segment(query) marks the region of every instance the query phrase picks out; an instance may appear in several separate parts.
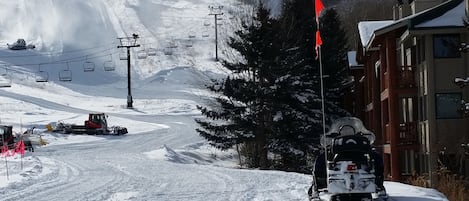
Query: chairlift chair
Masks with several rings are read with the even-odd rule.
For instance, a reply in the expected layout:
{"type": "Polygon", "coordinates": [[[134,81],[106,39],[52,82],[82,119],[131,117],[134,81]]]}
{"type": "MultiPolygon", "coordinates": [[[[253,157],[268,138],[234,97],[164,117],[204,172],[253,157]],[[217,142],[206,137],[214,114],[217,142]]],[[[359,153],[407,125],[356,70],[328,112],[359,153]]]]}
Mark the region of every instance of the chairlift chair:
{"type": "Polygon", "coordinates": [[[170,40],[168,47],[171,48],[177,48],[178,47],[177,43],[173,40],[171,42],[170,40]]]}
{"type": "Polygon", "coordinates": [[[6,75],[0,75],[0,88],[4,88],[11,87],[12,80],[11,79],[8,75],[4,74],[6,75]]]}
{"type": "Polygon", "coordinates": [[[185,47],[193,47],[193,43],[195,43],[191,40],[187,40],[185,44],[185,47]]]}
{"type": "Polygon", "coordinates": [[[163,53],[166,55],[172,55],[173,54],[173,50],[169,47],[165,48],[164,47],[163,53]]]}
{"type": "Polygon", "coordinates": [[[48,72],[41,69],[41,64],[39,64],[38,71],[35,75],[35,78],[36,82],[48,82],[49,75],[48,72]]]}
{"type": "Polygon", "coordinates": [[[206,37],[204,38],[209,37],[209,32],[207,31],[203,31],[202,33],[202,37],[206,37]]]}
{"type": "Polygon", "coordinates": [[[72,72],[69,68],[69,64],[67,62],[67,68],[59,72],[59,80],[64,82],[68,82],[72,81],[72,72]]]}
{"type": "Polygon", "coordinates": [[[106,61],[103,63],[103,67],[104,71],[114,71],[115,69],[115,65],[113,61],[106,61]]]}
{"type": "Polygon", "coordinates": [[[7,75],[7,65],[3,65],[3,67],[0,71],[0,75],[7,75]]]}
{"type": "Polygon", "coordinates": [[[115,64],[112,58],[112,54],[108,55],[110,56],[110,59],[106,61],[103,62],[103,67],[104,71],[114,71],[115,69],[115,64]]]}
{"type": "Polygon", "coordinates": [[[84,72],[93,72],[95,68],[95,63],[90,61],[88,61],[88,59],[84,62],[83,67],[84,72]]]}
{"type": "Polygon", "coordinates": [[[209,20],[205,20],[203,25],[206,26],[210,26],[210,21],[209,20]]]}
{"type": "Polygon", "coordinates": [[[147,57],[147,51],[146,53],[145,49],[140,49],[142,50],[137,51],[137,58],[140,59],[146,59],[147,57]]]}
{"type": "Polygon", "coordinates": [[[128,59],[127,54],[127,52],[125,51],[121,51],[119,54],[119,59],[122,60],[127,60],[128,59]]]}
{"type": "Polygon", "coordinates": [[[157,54],[157,50],[154,48],[148,48],[147,53],[148,56],[156,56],[157,54]]]}
{"type": "Polygon", "coordinates": [[[7,72],[7,68],[5,65],[4,70],[3,72],[3,69],[0,75],[0,88],[9,87],[11,87],[11,78],[8,74],[7,72]]]}
{"type": "Polygon", "coordinates": [[[191,38],[195,38],[196,36],[195,32],[191,31],[190,33],[189,31],[188,37],[191,38]]]}

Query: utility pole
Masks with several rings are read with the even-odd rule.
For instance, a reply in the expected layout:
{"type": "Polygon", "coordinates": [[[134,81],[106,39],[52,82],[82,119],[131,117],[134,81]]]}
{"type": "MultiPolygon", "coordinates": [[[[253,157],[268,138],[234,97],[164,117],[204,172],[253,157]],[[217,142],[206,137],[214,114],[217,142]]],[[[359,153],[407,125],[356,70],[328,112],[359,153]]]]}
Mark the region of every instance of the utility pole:
{"type": "Polygon", "coordinates": [[[131,93],[131,65],[130,48],[136,47],[140,47],[139,43],[138,45],[137,42],[138,37],[139,38],[138,34],[132,34],[132,36],[130,37],[122,37],[116,38],[120,41],[120,45],[116,47],[119,48],[127,48],[127,65],[128,77],[127,75],[128,81],[128,88],[127,103],[127,107],[128,109],[132,109],[133,107],[133,101],[131,93]]]}
{"type": "Polygon", "coordinates": [[[210,11],[209,15],[213,15],[215,20],[215,39],[215,60],[218,61],[218,42],[217,25],[218,15],[223,15],[223,11],[222,13],[221,11],[223,7],[224,6],[209,6],[210,11]]]}

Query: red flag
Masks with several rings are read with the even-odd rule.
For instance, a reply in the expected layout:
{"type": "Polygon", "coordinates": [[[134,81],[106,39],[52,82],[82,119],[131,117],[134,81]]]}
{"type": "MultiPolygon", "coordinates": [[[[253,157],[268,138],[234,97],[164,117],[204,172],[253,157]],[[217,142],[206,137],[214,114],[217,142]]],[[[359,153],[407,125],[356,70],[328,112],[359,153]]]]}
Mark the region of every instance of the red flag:
{"type": "Polygon", "coordinates": [[[318,59],[319,55],[319,48],[322,44],[322,40],[320,35],[319,26],[319,16],[320,16],[323,9],[325,8],[321,0],[315,0],[315,13],[317,25],[316,38],[316,43],[315,47],[316,53],[316,59],[318,59]]]}
{"type": "Polygon", "coordinates": [[[322,40],[320,35],[320,31],[318,29],[316,32],[316,43],[315,47],[316,53],[316,59],[318,59],[319,53],[319,48],[322,44],[322,40]]]}
{"type": "Polygon", "coordinates": [[[325,8],[321,0],[315,0],[315,13],[317,24],[319,24],[319,17],[323,9],[325,8]]]}
{"type": "Polygon", "coordinates": [[[15,151],[17,153],[19,153],[24,156],[25,152],[25,146],[23,140],[22,140],[18,142],[16,146],[15,151]]]}
{"type": "Polygon", "coordinates": [[[8,145],[6,144],[4,144],[1,150],[1,154],[2,156],[9,157],[10,155],[8,148],[8,145]]]}

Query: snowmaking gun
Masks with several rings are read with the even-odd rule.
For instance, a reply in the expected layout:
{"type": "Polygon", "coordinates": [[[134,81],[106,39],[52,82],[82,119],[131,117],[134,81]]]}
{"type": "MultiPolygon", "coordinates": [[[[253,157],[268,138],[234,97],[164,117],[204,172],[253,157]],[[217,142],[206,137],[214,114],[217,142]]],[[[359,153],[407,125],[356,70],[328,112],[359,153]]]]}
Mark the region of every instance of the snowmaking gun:
{"type": "Polygon", "coordinates": [[[62,122],[57,123],[54,129],[51,125],[47,125],[52,131],[67,134],[78,134],[101,135],[122,135],[128,133],[127,128],[119,126],[108,126],[107,119],[107,115],[103,113],[90,113],[87,120],[84,123],[84,125],[70,124],[62,122]]]}
{"type": "MultiPolygon", "coordinates": [[[[387,194],[380,189],[376,182],[380,172],[375,172],[378,165],[375,160],[376,154],[371,146],[375,139],[375,135],[364,127],[362,123],[359,119],[352,117],[338,119],[331,127],[329,132],[322,136],[321,140],[321,144],[325,150],[324,155],[318,157],[325,157],[325,178],[320,181],[315,177],[313,183],[315,185],[322,184],[321,188],[317,189],[315,193],[310,194],[310,200],[319,201],[332,201],[347,200],[370,201],[377,197],[383,200],[387,200],[387,194]]],[[[315,171],[313,174],[320,174],[315,171]]]]}

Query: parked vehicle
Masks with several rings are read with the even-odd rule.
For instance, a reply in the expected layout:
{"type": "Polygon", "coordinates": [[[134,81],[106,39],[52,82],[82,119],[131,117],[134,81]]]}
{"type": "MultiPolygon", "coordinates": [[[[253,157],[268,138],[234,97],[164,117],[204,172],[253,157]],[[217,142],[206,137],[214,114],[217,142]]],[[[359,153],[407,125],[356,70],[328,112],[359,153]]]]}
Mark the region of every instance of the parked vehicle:
{"type": "Polygon", "coordinates": [[[122,135],[128,133],[127,128],[118,126],[113,126],[109,127],[107,121],[107,115],[103,113],[90,113],[88,119],[84,123],[84,125],[68,124],[63,122],[59,122],[53,130],[53,131],[62,133],[67,134],[80,134],[101,135],[122,135]]]}
{"type": "Polygon", "coordinates": [[[36,46],[31,44],[27,45],[25,40],[20,38],[21,39],[17,39],[17,41],[15,43],[11,44],[7,44],[8,48],[12,50],[17,50],[34,49],[35,47],[36,46]]]}

